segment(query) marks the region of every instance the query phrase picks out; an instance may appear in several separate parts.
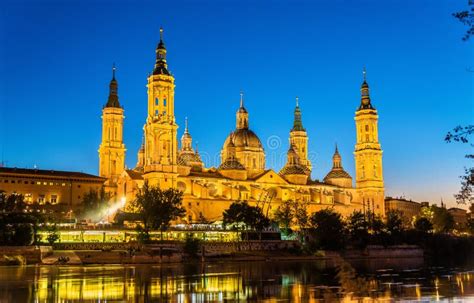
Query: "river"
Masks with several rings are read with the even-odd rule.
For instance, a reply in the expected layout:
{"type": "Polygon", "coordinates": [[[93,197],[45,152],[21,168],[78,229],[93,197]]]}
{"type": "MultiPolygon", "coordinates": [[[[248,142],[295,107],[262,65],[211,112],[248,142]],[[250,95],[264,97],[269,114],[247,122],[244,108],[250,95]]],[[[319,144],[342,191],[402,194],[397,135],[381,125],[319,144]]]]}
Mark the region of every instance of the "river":
{"type": "Polygon", "coordinates": [[[400,270],[389,268],[377,268],[344,263],[336,268],[328,268],[323,261],[289,261],[285,262],[198,263],[155,266],[148,265],[132,266],[28,266],[22,267],[12,266],[0,267],[0,302],[188,302],[353,302],[406,301],[420,300],[425,302],[438,301],[474,302],[474,271],[463,268],[423,267],[400,270]]]}

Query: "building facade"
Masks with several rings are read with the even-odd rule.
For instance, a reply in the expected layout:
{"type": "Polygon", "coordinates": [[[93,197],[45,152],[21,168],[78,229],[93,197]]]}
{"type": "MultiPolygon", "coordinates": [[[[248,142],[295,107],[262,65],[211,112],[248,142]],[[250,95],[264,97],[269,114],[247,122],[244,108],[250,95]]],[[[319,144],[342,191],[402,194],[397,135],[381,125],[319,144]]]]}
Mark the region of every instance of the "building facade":
{"type": "Polygon", "coordinates": [[[386,212],[393,211],[397,212],[401,215],[403,223],[405,227],[412,227],[415,217],[419,216],[421,211],[422,205],[421,203],[401,198],[397,198],[387,197],[385,200],[385,208],[386,212]]]}
{"type": "Polygon", "coordinates": [[[59,209],[75,211],[82,206],[83,197],[92,190],[99,192],[107,179],[101,177],[79,172],[60,171],[32,169],[14,168],[0,167],[0,191],[4,191],[7,194],[23,194],[25,203],[44,205],[48,204],[55,206],[59,209]]]}
{"type": "MultiPolygon", "coordinates": [[[[109,186],[115,189],[118,196],[125,197],[127,202],[131,202],[145,182],[163,189],[176,188],[184,192],[184,205],[187,212],[186,221],[191,222],[220,220],[224,211],[236,200],[246,200],[251,204],[261,206],[266,213],[272,213],[283,201],[292,200],[306,204],[310,213],[325,208],[333,208],[345,216],[356,210],[374,212],[381,215],[385,214],[383,171],[381,146],[378,137],[378,114],[371,102],[368,85],[365,76],[361,88],[361,102],[355,114],[356,133],[355,158],[356,170],[355,187],[351,176],[343,169],[341,157],[336,146],[333,161],[333,167],[322,182],[311,180],[311,171],[314,164],[308,158],[308,143],[309,137],[303,125],[302,113],[297,100],[293,116],[293,126],[289,133],[289,142],[286,165],[278,172],[265,166],[265,152],[263,144],[256,133],[250,129],[250,115],[245,107],[243,95],[240,96],[240,103],[236,113],[236,125],[224,141],[221,153],[221,164],[217,167],[205,168],[198,151],[192,146],[192,138],[186,119],[184,131],[178,145],[178,127],[174,113],[175,104],[174,91],[174,76],[170,73],[166,56],[167,52],[163,38],[163,30],[160,30],[160,40],[156,49],[156,59],[153,72],[148,78],[147,85],[148,93],[146,122],[143,128],[143,143],[138,152],[137,166],[131,171],[124,168],[125,149],[121,136],[115,137],[115,145],[104,139],[108,137],[109,122],[103,118],[103,139],[99,152],[101,176],[107,178],[109,186]]],[[[113,125],[118,127],[118,133],[122,134],[123,109],[118,104],[118,95],[116,105],[104,108],[104,118],[106,108],[112,107],[114,111],[113,125]]]]}

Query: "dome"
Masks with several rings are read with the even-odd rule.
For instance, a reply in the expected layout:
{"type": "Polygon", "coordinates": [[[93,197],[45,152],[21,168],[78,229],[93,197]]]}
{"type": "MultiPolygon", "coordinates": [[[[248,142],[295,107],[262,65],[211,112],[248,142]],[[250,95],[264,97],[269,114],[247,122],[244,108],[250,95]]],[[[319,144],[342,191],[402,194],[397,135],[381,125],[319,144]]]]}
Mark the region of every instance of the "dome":
{"type": "Polygon", "coordinates": [[[328,180],[329,179],[337,179],[344,178],[351,179],[351,177],[344,169],[340,168],[335,169],[333,168],[326,176],[324,179],[324,181],[328,180]]]}
{"type": "Polygon", "coordinates": [[[225,162],[220,165],[218,169],[221,170],[245,170],[245,167],[234,157],[229,157],[225,162]]]}
{"type": "Polygon", "coordinates": [[[299,165],[287,165],[282,168],[282,170],[278,173],[283,176],[288,175],[309,175],[309,172],[307,168],[303,166],[299,165]]]}
{"type": "Polygon", "coordinates": [[[238,148],[239,147],[247,147],[262,148],[262,144],[260,140],[256,134],[252,131],[249,129],[237,129],[228,136],[225,141],[224,145],[225,147],[229,146],[229,144],[234,146],[238,148]]]}
{"type": "Polygon", "coordinates": [[[178,165],[187,166],[191,166],[191,163],[201,162],[201,160],[198,154],[192,153],[180,153],[182,154],[178,155],[178,161],[177,159],[178,165]]]}

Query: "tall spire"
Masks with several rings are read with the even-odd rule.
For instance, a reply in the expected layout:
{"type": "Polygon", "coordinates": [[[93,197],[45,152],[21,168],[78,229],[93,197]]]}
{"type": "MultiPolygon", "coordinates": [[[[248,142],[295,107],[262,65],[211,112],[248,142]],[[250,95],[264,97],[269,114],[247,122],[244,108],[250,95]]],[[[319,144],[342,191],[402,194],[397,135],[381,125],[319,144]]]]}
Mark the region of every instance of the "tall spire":
{"type": "Polygon", "coordinates": [[[293,131],[305,131],[305,130],[303,126],[301,116],[301,112],[299,106],[299,99],[300,98],[296,97],[296,104],[294,112],[294,124],[292,130],[293,131]]]}
{"type": "Polygon", "coordinates": [[[248,127],[248,113],[244,106],[243,95],[243,91],[241,91],[240,94],[240,106],[236,114],[236,128],[239,129],[247,129],[248,127]]]}
{"type": "Polygon", "coordinates": [[[118,83],[115,77],[116,67],[114,62],[112,69],[112,79],[109,85],[109,95],[108,100],[105,106],[106,107],[112,107],[121,108],[119,101],[118,94],[118,83]]]}
{"type": "Polygon", "coordinates": [[[358,110],[371,109],[375,109],[371,104],[371,102],[369,92],[369,88],[368,84],[366,80],[366,75],[367,73],[365,67],[363,69],[363,82],[361,86],[361,103],[358,110]]]}
{"type": "Polygon", "coordinates": [[[341,157],[338,151],[338,147],[336,142],[335,149],[335,151],[333,157],[333,168],[340,168],[342,167],[341,162],[341,157]]]}
{"type": "Polygon", "coordinates": [[[160,27],[160,40],[156,49],[156,60],[153,75],[159,75],[161,74],[166,75],[170,75],[170,74],[167,68],[166,53],[167,53],[163,38],[163,29],[164,28],[160,27]]]}
{"type": "Polygon", "coordinates": [[[185,117],[185,133],[188,134],[189,133],[188,130],[188,119],[189,118],[185,117]]]}

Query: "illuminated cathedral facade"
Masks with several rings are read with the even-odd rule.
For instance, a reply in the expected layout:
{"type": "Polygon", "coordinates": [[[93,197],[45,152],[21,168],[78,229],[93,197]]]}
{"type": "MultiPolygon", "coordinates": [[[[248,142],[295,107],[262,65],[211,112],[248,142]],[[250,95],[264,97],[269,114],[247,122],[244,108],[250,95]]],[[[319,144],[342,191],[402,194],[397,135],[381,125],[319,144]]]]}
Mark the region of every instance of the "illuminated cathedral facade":
{"type": "Polygon", "coordinates": [[[186,210],[185,222],[211,222],[221,220],[223,212],[235,201],[242,200],[261,207],[270,215],[284,201],[290,200],[306,204],[309,213],[326,208],[332,208],[345,216],[356,210],[384,215],[384,189],[381,146],[378,139],[378,115],[370,100],[369,89],[365,76],[361,88],[361,102],[355,113],[356,141],[354,153],[356,174],[354,187],[352,177],[343,169],[341,157],[336,147],[333,157],[333,166],[321,182],[311,179],[312,164],[308,156],[308,135],[303,125],[302,115],[297,99],[294,114],[294,122],[289,134],[289,142],[286,165],[278,172],[265,166],[265,151],[260,139],[249,127],[250,118],[241,93],[239,107],[236,113],[236,125],[224,141],[220,154],[221,162],[218,167],[206,168],[197,150],[193,148],[192,139],[186,118],[184,130],[178,143],[178,127],[174,113],[175,105],[175,90],[174,77],[169,71],[166,58],[167,52],[163,39],[163,30],[160,30],[160,40],[156,49],[156,60],[153,71],[147,81],[148,96],[146,121],[143,127],[143,142],[138,152],[138,160],[135,169],[126,169],[125,164],[126,149],[123,140],[124,111],[118,99],[118,83],[113,73],[108,100],[102,111],[102,141],[99,148],[99,174],[107,179],[105,187],[116,196],[128,202],[132,201],[145,182],[163,189],[176,188],[183,192],[183,205],[186,210]]]}

